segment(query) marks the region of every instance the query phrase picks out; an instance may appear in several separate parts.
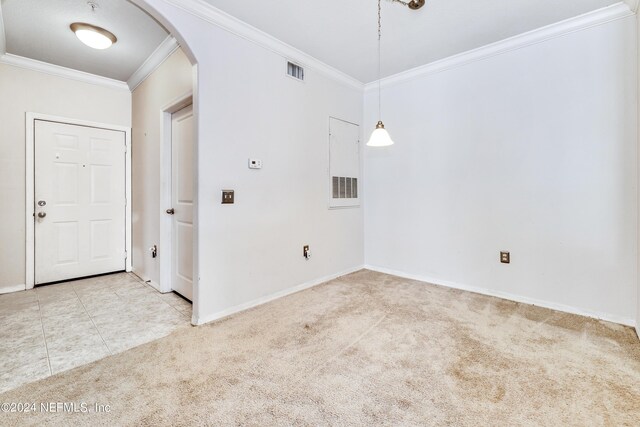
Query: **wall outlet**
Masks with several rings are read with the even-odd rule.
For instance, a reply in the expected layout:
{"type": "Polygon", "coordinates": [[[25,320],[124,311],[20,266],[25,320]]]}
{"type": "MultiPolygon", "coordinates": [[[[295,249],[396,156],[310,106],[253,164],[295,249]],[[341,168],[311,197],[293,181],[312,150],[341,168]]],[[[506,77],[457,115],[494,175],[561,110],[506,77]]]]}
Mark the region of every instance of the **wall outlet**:
{"type": "Polygon", "coordinates": [[[311,256],[309,245],[305,245],[304,247],[303,245],[303,255],[306,260],[309,260],[311,256]]]}
{"type": "Polygon", "coordinates": [[[222,204],[234,204],[234,190],[222,190],[222,204]]]}
{"type": "Polygon", "coordinates": [[[502,263],[509,264],[510,262],[510,252],[506,251],[501,251],[500,254],[500,262],[502,263]]]}

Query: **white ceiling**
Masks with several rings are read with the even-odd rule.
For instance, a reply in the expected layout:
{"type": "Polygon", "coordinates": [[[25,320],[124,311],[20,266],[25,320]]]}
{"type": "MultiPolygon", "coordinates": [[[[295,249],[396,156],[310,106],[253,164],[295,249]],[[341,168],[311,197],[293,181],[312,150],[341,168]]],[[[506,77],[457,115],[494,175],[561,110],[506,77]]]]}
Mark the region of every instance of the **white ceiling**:
{"type": "MultiPolygon", "coordinates": [[[[382,8],[383,28],[383,77],[391,75],[444,58],[619,2],[615,0],[428,0],[425,6],[417,11],[383,0],[382,8]]],[[[205,0],[212,5],[245,22],[365,83],[377,80],[377,0],[205,0]]]]}
{"type": "Polygon", "coordinates": [[[126,82],[131,76],[168,35],[164,28],[137,7],[125,0],[92,0],[99,6],[94,13],[87,4],[87,0],[1,0],[1,5],[6,37],[6,49],[9,53],[126,82]],[[87,47],[79,41],[68,27],[73,22],[85,22],[105,28],[115,34],[119,41],[110,48],[105,50],[97,50],[87,47]]]}

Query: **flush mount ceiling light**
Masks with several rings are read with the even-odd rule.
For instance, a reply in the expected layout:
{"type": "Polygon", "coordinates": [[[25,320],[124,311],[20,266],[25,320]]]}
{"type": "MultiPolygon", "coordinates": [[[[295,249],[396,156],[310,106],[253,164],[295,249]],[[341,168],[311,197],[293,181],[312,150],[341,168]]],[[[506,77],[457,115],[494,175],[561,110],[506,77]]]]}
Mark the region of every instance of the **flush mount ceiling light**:
{"type": "MultiPolygon", "coordinates": [[[[378,0],[378,104],[379,120],[367,143],[367,146],[374,147],[381,147],[393,145],[394,143],[384,125],[381,119],[381,0],[378,0]]],[[[413,0],[409,1],[397,0],[391,0],[392,2],[401,4],[413,10],[418,10],[425,4],[425,0],[413,0]]]]}
{"type": "Polygon", "coordinates": [[[107,49],[113,44],[117,42],[116,36],[107,30],[90,24],[77,22],[71,24],[70,28],[75,34],[81,42],[90,47],[96,49],[107,49]]]}

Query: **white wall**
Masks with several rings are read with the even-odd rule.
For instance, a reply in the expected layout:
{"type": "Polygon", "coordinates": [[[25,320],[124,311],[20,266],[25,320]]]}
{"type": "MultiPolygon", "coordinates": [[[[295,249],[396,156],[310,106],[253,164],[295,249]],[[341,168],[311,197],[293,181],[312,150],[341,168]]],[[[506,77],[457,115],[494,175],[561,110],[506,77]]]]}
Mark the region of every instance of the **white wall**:
{"type": "Polygon", "coordinates": [[[130,127],[131,117],[131,94],[127,91],[103,87],[20,68],[0,63],[0,198],[3,202],[0,211],[0,291],[25,284],[25,112],[34,112],[130,127]]]}
{"type": "Polygon", "coordinates": [[[149,248],[154,245],[159,246],[159,252],[163,249],[160,244],[160,218],[162,210],[160,204],[160,159],[161,111],[170,103],[192,90],[192,66],[182,50],[178,49],[142,83],[132,93],[132,250],[134,272],[145,280],[153,280],[157,285],[160,281],[159,267],[160,257],[152,258],[149,248]]]}
{"type": "MultiPolygon", "coordinates": [[[[365,158],[365,260],[368,265],[439,283],[478,289],[488,293],[593,315],[633,325],[636,314],[637,285],[637,223],[638,214],[636,137],[636,62],[635,17],[624,18],[383,89],[383,119],[396,144],[388,149],[368,149],[365,158]],[[499,264],[499,250],[511,251],[511,265],[499,264]]],[[[377,119],[376,93],[367,91],[365,105],[365,129],[372,129],[377,119]]]]}
{"type": "MultiPolygon", "coordinates": [[[[638,11],[636,6],[636,16],[637,20],[636,23],[637,51],[636,56],[638,60],[637,70],[638,82],[638,124],[639,128],[637,146],[640,147],[640,11],[638,11]]],[[[636,324],[636,332],[640,338],[640,257],[638,260],[639,271],[638,269],[637,295],[636,324]]],[[[640,211],[638,214],[638,230],[639,232],[638,237],[639,247],[640,245],[640,211]]],[[[640,167],[640,148],[638,151],[639,156],[638,167],[640,167]]],[[[640,185],[637,186],[640,192],[640,185]]]]}
{"type": "Polygon", "coordinates": [[[286,76],[286,59],[272,51],[219,28],[161,0],[136,0],[137,4],[154,6],[156,17],[173,30],[198,63],[198,93],[194,105],[198,119],[198,257],[197,261],[199,281],[194,308],[194,319],[197,323],[207,321],[261,299],[322,278],[363,265],[363,221],[361,209],[328,210],[328,119],[333,116],[357,123],[362,122],[362,92],[327,78],[309,67],[305,71],[306,82],[300,83],[286,76]],[[220,205],[221,189],[235,189],[235,205],[220,205]],[[248,170],[248,157],[263,159],[263,170],[248,170]],[[302,256],[303,244],[310,244],[313,257],[307,262],[302,256]]]}

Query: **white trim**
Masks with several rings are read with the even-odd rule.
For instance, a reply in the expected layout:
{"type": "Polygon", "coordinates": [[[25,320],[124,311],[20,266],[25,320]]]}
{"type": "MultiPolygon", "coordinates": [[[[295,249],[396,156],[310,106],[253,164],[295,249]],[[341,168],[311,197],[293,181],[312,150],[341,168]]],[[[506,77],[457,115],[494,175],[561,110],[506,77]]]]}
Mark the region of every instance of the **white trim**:
{"type": "Polygon", "coordinates": [[[0,57],[4,55],[6,52],[6,34],[4,24],[3,16],[1,7],[1,3],[0,6],[0,57]]]}
{"type": "Polygon", "coordinates": [[[26,285],[24,284],[20,284],[16,285],[9,285],[0,287],[0,294],[4,294],[16,292],[25,291],[26,289],[26,285]]]}
{"type": "Polygon", "coordinates": [[[146,280],[144,282],[161,293],[167,293],[162,291],[159,284],[150,279],[146,280]]]}
{"type": "Polygon", "coordinates": [[[489,289],[436,279],[422,275],[413,274],[391,269],[369,265],[364,265],[365,269],[408,279],[420,281],[429,284],[471,292],[526,304],[533,305],[563,312],[589,317],[633,327],[635,320],[627,318],[612,314],[582,309],[558,303],[526,297],[505,292],[491,290],[489,289]]]}
{"type": "Polygon", "coordinates": [[[226,13],[203,0],[165,0],[170,4],[214,25],[229,32],[252,42],[281,56],[286,59],[303,67],[313,69],[328,77],[358,90],[363,90],[363,83],[356,79],[299,50],[252,26],[226,13]]]}
{"type": "Polygon", "coordinates": [[[36,120],[40,120],[119,131],[125,133],[126,154],[125,177],[126,182],[125,193],[127,204],[125,212],[125,227],[126,239],[125,246],[127,253],[125,268],[127,272],[132,271],[132,234],[131,225],[132,221],[131,214],[132,210],[131,195],[131,128],[120,126],[45,114],[26,112],[25,126],[26,182],[26,210],[25,220],[26,230],[25,272],[26,280],[26,289],[33,289],[35,282],[35,261],[34,257],[35,243],[35,226],[34,219],[35,209],[34,190],[35,186],[34,177],[34,163],[35,141],[34,127],[36,120]]]}
{"type": "MultiPolygon", "coordinates": [[[[498,55],[517,50],[525,47],[569,34],[620,19],[633,16],[633,12],[626,3],[621,2],[590,12],[493,43],[421,66],[381,79],[381,84],[383,88],[397,85],[433,74],[462,66],[498,55]]],[[[365,91],[377,90],[379,82],[375,81],[365,85],[365,91]]]]}
{"type": "Polygon", "coordinates": [[[162,291],[159,284],[150,279],[144,277],[147,277],[142,275],[136,270],[134,268],[131,272],[141,281],[150,286],[156,290],[161,293],[167,293],[162,291]]]}
{"type": "Polygon", "coordinates": [[[638,11],[638,7],[640,3],[640,1],[638,0],[623,0],[628,6],[632,12],[637,13],[638,11]]]}
{"type": "Polygon", "coordinates": [[[361,138],[362,130],[360,125],[334,116],[329,116],[328,125],[328,148],[327,146],[329,167],[327,171],[327,186],[328,210],[355,209],[360,209],[362,204],[362,189],[363,177],[362,170],[363,164],[361,138]],[[331,152],[331,128],[332,120],[334,120],[358,127],[358,139],[357,143],[358,159],[358,176],[356,177],[358,181],[357,190],[358,197],[354,199],[333,199],[333,193],[331,167],[332,163],[331,152]]]}
{"type": "Polygon", "coordinates": [[[180,47],[176,39],[169,35],[154,51],[130,77],[127,82],[128,87],[132,92],[158,68],[168,57],[180,47]]]}
{"type": "Polygon", "coordinates": [[[26,192],[25,199],[25,277],[26,289],[33,289],[35,282],[35,198],[34,192],[35,190],[34,163],[35,139],[35,114],[27,112],[25,122],[25,155],[26,159],[25,166],[25,190],[26,192]]]}
{"type": "MultiPolygon", "coordinates": [[[[640,339],[640,277],[638,277],[636,281],[636,314],[635,329],[637,337],[640,339]]],[[[636,139],[640,144],[640,85],[636,92],[636,106],[638,113],[636,128],[636,139]]],[[[640,84],[640,37],[637,36],[636,51],[636,73],[638,77],[638,81],[640,84]]],[[[635,3],[635,9],[632,4],[628,5],[634,10],[638,16],[638,8],[640,1],[636,0],[628,0],[628,3],[635,3]]],[[[640,36],[640,16],[637,17],[636,22],[636,35],[640,36]]],[[[637,164],[640,164],[640,150],[637,154],[637,164]]],[[[640,226],[640,216],[637,217],[637,225],[640,226]]],[[[640,258],[636,256],[636,263],[640,262],[640,258]]],[[[640,235],[636,234],[636,242],[640,237],[640,235]]],[[[640,207],[640,200],[638,200],[637,208],[640,207]]],[[[640,269],[636,268],[636,273],[638,273],[640,269]]],[[[636,179],[640,179],[640,175],[638,175],[636,179]]]]}
{"type": "Polygon", "coordinates": [[[125,268],[126,272],[131,272],[133,269],[133,253],[132,230],[132,148],[132,129],[129,127],[122,127],[121,129],[125,134],[125,143],[126,147],[125,160],[125,196],[126,200],[125,217],[125,237],[126,239],[125,246],[127,253],[125,268]]]}
{"type": "Polygon", "coordinates": [[[83,82],[107,87],[115,89],[129,91],[129,88],[125,82],[120,81],[88,73],[36,60],[7,53],[0,56],[0,63],[2,63],[18,67],[32,70],[56,76],[83,82]]]}
{"type": "MultiPolygon", "coordinates": [[[[172,291],[172,280],[173,274],[172,270],[173,262],[172,227],[173,225],[171,216],[166,214],[166,209],[171,208],[172,202],[172,114],[193,103],[193,93],[189,91],[163,106],[160,112],[160,121],[161,125],[160,134],[160,231],[159,251],[160,277],[159,291],[164,293],[172,291]]],[[[197,182],[197,175],[194,181],[197,182]]],[[[194,155],[194,160],[198,158],[194,155]]]]}
{"type": "Polygon", "coordinates": [[[338,273],[333,274],[317,279],[306,282],[274,293],[224,310],[204,317],[199,319],[194,319],[193,325],[200,325],[224,318],[237,313],[269,302],[286,296],[324,283],[349,274],[362,270],[363,266],[361,265],[356,267],[348,269],[338,273]]]}
{"type": "MultiPolygon", "coordinates": [[[[192,309],[192,324],[195,324],[196,319],[201,309],[200,298],[200,287],[199,250],[200,246],[199,227],[199,164],[198,160],[194,160],[193,171],[194,180],[193,185],[194,198],[193,203],[193,224],[194,228],[193,239],[193,286],[192,309]]],[[[199,129],[200,116],[199,109],[199,72],[198,65],[194,64],[192,68],[193,94],[192,101],[194,118],[195,122],[194,137],[196,142],[193,148],[193,153],[194,159],[199,159],[200,142],[201,144],[199,129]]]]}

